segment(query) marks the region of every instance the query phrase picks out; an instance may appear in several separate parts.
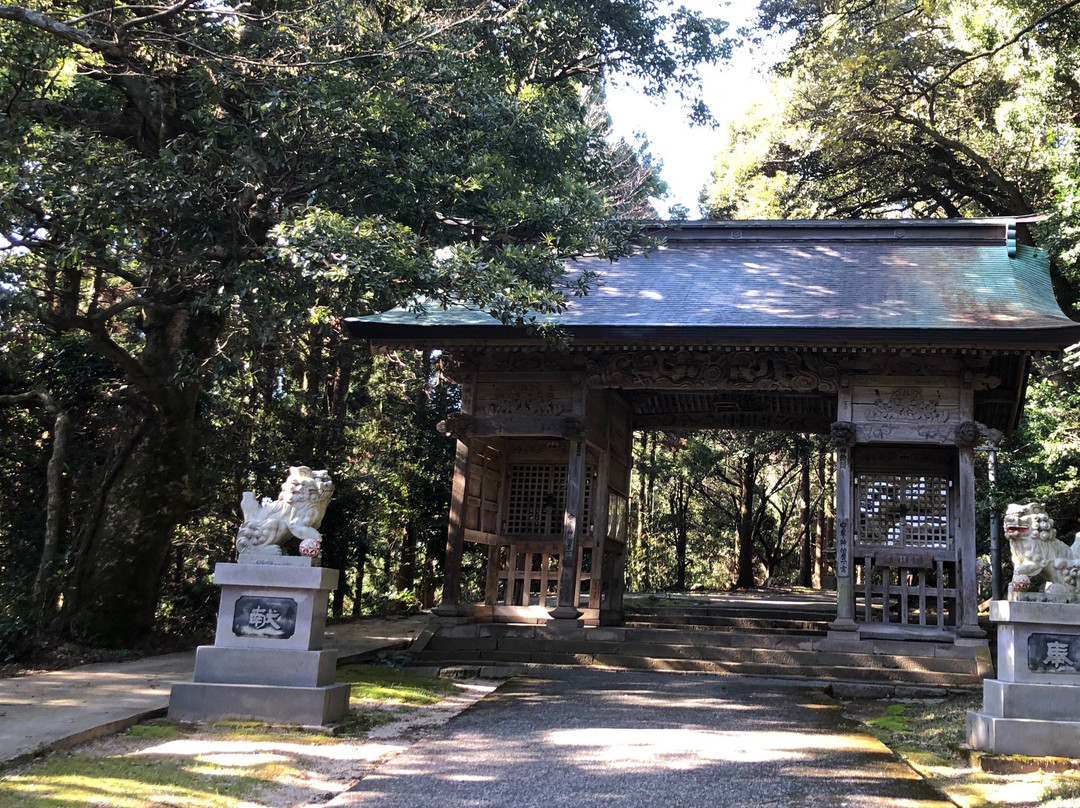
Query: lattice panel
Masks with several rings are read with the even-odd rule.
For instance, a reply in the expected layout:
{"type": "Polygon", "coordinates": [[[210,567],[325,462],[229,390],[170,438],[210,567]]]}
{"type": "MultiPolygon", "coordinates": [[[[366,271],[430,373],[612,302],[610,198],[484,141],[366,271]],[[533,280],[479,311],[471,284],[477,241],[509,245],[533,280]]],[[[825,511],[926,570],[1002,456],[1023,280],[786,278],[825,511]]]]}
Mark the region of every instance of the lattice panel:
{"type": "Polygon", "coordinates": [[[875,563],[872,556],[856,559],[854,585],[856,616],[864,623],[894,624],[942,630],[956,625],[958,572],[956,563],[939,560],[927,567],[888,566],[875,563]]]}
{"type": "Polygon", "coordinates": [[[858,545],[903,548],[951,549],[949,481],[946,477],[914,474],[877,474],[872,476],[860,475],[856,482],[858,522],[855,540],[858,545]]]}
{"type": "MultiPolygon", "coordinates": [[[[549,535],[562,533],[567,481],[567,469],[565,465],[532,463],[511,466],[507,494],[506,533],[510,535],[549,535]]],[[[590,527],[592,481],[594,476],[592,467],[586,467],[585,476],[581,534],[587,534],[590,527]]]]}

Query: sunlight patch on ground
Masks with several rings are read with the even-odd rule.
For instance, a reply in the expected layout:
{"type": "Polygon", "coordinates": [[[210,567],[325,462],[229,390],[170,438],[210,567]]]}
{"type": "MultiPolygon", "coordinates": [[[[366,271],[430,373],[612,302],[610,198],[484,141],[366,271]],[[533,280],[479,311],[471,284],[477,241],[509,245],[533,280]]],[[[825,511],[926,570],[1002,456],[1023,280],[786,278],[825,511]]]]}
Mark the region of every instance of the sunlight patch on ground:
{"type": "Polygon", "coordinates": [[[371,762],[385,755],[402,751],[406,747],[399,744],[366,744],[362,746],[349,744],[311,745],[307,744],[260,741],[211,741],[200,739],[183,739],[152,746],[131,753],[132,756],[150,755],[155,756],[168,755],[194,758],[224,765],[256,765],[255,760],[278,760],[299,757],[371,762]]]}
{"type": "MultiPolygon", "coordinates": [[[[737,711],[750,711],[756,708],[752,705],[719,701],[715,699],[694,698],[682,699],[675,697],[663,699],[662,706],[668,708],[737,711]]],[[[605,693],[606,700],[616,704],[654,708],[658,706],[656,696],[647,692],[639,693],[627,692],[622,694],[605,693]]]]}
{"type": "MultiPolygon", "coordinates": [[[[221,792],[190,783],[179,784],[141,781],[137,779],[94,776],[67,775],[44,778],[29,776],[16,776],[8,778],[4,785],[3,805],[13,808],[47,806],[74,806],[121,808],[145,808],[149,806],[182,806],[193,808],[244,808],[258,804],[240,800],[230,788],[221,792]]],[[[245,786],[249,791],[255,783],[245,786]]]]}
{"type": "Polygon", "coordinates": [[[577,747],[576,760],[586,766],[604,766],[639,767],[643,764],[650,764],[657,768],[672,769],[694,768],[708,761],[746,762],[771,762],[804,760],[809,752],[866,749],[868,743],[877,748],[877,743],[857,735],[821,736],[787,732],[720,732],[685,729],[641,729],[613,727],[554,731],[545,735],[545,741],[553,745],[577,747]]]}

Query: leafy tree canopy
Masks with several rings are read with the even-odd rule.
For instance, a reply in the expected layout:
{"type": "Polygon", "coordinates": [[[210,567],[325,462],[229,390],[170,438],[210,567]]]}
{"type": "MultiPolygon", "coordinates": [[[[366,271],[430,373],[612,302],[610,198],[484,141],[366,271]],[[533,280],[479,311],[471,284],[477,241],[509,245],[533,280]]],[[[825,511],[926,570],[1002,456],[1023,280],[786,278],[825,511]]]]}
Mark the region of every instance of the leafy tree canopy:
{"type": "MultiPolygon", "coordinates": [[[[321,0],[200,1],[130,4],[49,1],[0,9],[0,235],[11,245],[0,256],[0,317],[8,327],[0,339],[0,394],[47,388],[77,416],[82,464],[71,497],[84,515],[70,526],[71,569],[63,609],[88,635],[135,636],[149,625],[170,537],[200,498],[208,408],[243,414],[254,393],[295,406],[299,413],[344,413],[348,399],[348,374],[330,394],[328,368],[346,364],[339,317],[378,310],[414,299],[469,301],[510,322],[562,307],[566,295],[583,289],[564,280],[561,259],[587,252],[615,258],[632,250],[635,230],[624,217],[638,215],[660,184],[645,155],[607,141],[599,79],[614,68],[640,78],[653,93],[671,88],[694,100],[694,65],[724,56],[723,23],[684,11],[664,12],[651,0],[444,2],[321,0]],[[53,372],[40,362],[60,348],[104,366],[100,372],[53,372]]],[[[238,465],[247,462],[238,446],[215,448],[238,465]]]]}
{"type": "Polygon", "coordinates": [[[764,215],[795,217],[947,216],[1051,214],[1038,238],[1056,251],[1066,277],[1075,284],[1074,253],[1065,243],[1076,230],[1077,126],[1080,119],[1080,88],[1075,79],[1080,61],[1080,12],[1076,3],[948,0],[875,2],[763,0],[754,37],[785,32],[795,40],[775,71],[775,105],[762,107],[732,130],[702,199],[709,214],[724,217],[764,215]]]}

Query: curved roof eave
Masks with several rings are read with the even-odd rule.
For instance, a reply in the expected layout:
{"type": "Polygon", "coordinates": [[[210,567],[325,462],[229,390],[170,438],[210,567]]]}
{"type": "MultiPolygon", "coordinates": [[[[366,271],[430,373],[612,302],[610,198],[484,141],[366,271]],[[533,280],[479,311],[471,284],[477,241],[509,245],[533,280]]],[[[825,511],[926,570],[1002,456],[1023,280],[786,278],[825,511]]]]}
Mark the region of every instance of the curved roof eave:
{"type": "MultiPolygon", "coordinates": [[[[946,348],[992,350],[1059,351],[1080,341],[1080,323],[1055,327],[1011,328],[1006,331],[975,328],[928,329],[910,328],[750,327],[629,326],[563,326],[572,346],[602,346],[613,345],[639,347],[689,345],[714,346],[790,346],[814,349],[855,348],[946,348]]],[[[377,343],[414,344],[418,347],[449,347],[453,345],[482,343],[496,345],[542,346],[544,339],[521,328],[502,325],[425,325],[364,322],[354,318],[345,321],[351,336],[377,343]]]]}

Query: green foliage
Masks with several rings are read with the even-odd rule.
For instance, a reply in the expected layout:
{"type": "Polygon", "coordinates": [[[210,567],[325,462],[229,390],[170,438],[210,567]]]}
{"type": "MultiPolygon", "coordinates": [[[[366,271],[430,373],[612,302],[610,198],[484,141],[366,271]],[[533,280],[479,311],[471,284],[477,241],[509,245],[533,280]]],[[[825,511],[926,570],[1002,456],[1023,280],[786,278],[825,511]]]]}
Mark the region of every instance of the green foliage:
{"type": "Polygon", "coordinates": [[[966,738],[966,712],[981,708],[981,697],[974,695],[961,698],[916,700],[908,702],[893,702],[881,709],[878,703],[873,702],[860,706],[860,711],[877,713],[863,721],[873,729],[880,739],[894,749],[902,749],[905,756],[917,755],[928,756],[945,761],[967,761],[967,754],[964,745],[966,738]]]}
{"type": "MultiPolygon", "coordinates": [[[[563,259],[589,252],[614,259],[635,249],[640,229],[629,221],[661,185],[643,150],[608,141],[601,78],[614,68],[641,79],[652,93],[672,89],[696,108],[695,66],[724,57],[723,24],[683,10],[664,12],[645,0],[582,4],[545,0],[496,4],[333,1],[315,5],[282,0],[248,6],[125,6],[108,13],[80,0],[0,8],[0,236],[15,247],[0,250],[0,394],[44,389],[63,403],[75,426],[63,481],[64,521],[54,584],[45,622],[99,641],[129,643],[156,627],[185,632],[206,620],[212,563],[229,555],[242,490],[273,496],[288,464],[329,467],[339,491],[326,523],[326,560],[347,570],[351,585],[430,604],[439,570],[449,444],[429,430],[456,402],[428,356],[370,360],[346,342],[341,317],[407,304],[419,307],[466,301],[522,325],[587,289],[591,277],[565,277],[563,259]]],[[[17,485],[0,493],[0,570],[7,586],[27,579],[39,556],[43,469],[51,447],[33,414],[4,407],[0,469],[17,471],[17,485]]],[[[341,590],[334,606],[360,603],[362,593],[341,590]]]]}
{"type": "Polygon", "coordinates": [[[976,4],[960,0],[928,4],[906,0],[868,5],[792,0],[763,0],[755,37],[784,34],[791,44],[776,68],[772,103],[760,107],[730,133],[702,201],[716,215],[799,217],[1014,215],[1038,211],[1054,212],[1051,224],[1040,233],[1040,242],[1054,250],[1067,277],[1073,261],[1064,242],[1062,224],[1073,219],[1071,183],[1075,165],[1077,97],[1072,76],[1080,51],[1080,16],[1071,4],[1020,4],[1007,0],[976,4]]]}
{"type": "MultiPolygon", "coordinates": [[[[721,589],[737,585],[740,543],[744,544],[755,582],[794,583],[799,568],[798,549],[802,528],[799,511],[799,476],[804,452],[812,452],[815,464],[825,446],[804,436],[722,430],[706,430],[690,435],[671,433],[640,433],[635,445],[627,571],[628,586],[639,591],[694,588],[721,589]],[[749,488],[744,490],[742,483],[749,474],[749,488]]],[[[814,508],[823,507],[827,494],[815,473],[812,494],[814,508]]]]}
{"type": "MultiPolygon", "coordinates": [[[[998,481],[994,492],[993,503],[1001,513],[1009,502],[1043,502],[1054,519],[1060,537],[1071,543],[1071,537],[1080,527],[1080,506],[1076,494],[1080,480],[1080,408],[1080,374],[1054,360],[1043,360],[1037,364],[1027,390],[1024,414],[1017,430],[1007,435],[1002,442],[998,463],[998,481]]],[[[989,487],[983,474],[979,474],[980,548],[985,551],[987,539],[985,529],[991,504],[989,487]]],[[[1002,541],[1007,553],[1007,542],[1002,541]]]]}
{"type": "Polygon", "coordinates": [[[1074,801],[1080,797],[1080,778],[1074,777],[1060,777],[1054,781],[1053,785],[1045,789],[1039,798],[1039,804],[1041,805],[1061,800],[1074,801]]]}
{"type": "Polygon", "coordinates": [[[889,704],[884,715],[866,721],[867,725],[874,729],[892,733],[903,733],[908,730],[910,722],[907,716],[909,705],[904,703],[889,704]]]}

